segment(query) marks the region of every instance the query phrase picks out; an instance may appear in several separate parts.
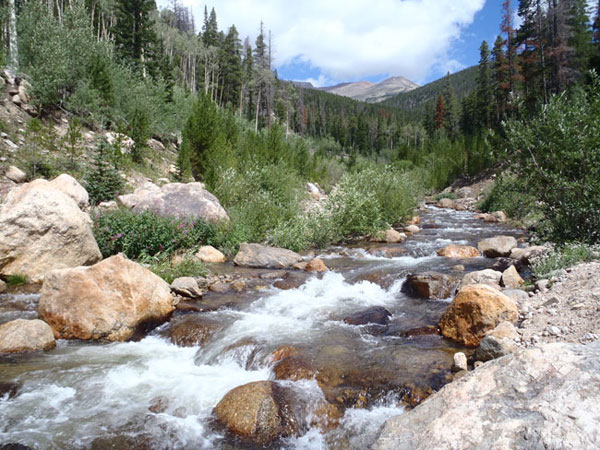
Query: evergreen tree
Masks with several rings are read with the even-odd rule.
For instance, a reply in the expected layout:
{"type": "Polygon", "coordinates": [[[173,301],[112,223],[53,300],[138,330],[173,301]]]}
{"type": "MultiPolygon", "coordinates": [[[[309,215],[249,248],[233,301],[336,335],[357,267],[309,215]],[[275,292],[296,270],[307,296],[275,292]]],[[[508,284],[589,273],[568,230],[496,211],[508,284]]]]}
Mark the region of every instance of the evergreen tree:
{"type": "Polygon", "coordinates": [[[221,62],[222,83],[220,104],[225,105],[229,104],[233,107],[238,105],[241,93],[243,72],[241,54],[241,44],[237,30],[235,26],[231,26],[227,34],[221,47],[221,54],[220,58],[221,62]]]}
{"type": "Polygon", "coordinates": [[[593,24],[593,42],[595,49],[593,59],[594,66],[599,73],[600,71],[600,0],[598,0],[598,4],[595,11],[595,18],[593,24]]]}
{"type": "Polygon", "coordinates": [[[499,124],[507,110],[510,97],[510,78],[509,67],[504,50],[504,41],[501,36],[498,36],[492,52],[492,56],[494,61],[493,66],[493,74],[496,110],[496,123],[499,124]]]}
{"type": "Polygon", "coordinates": [[[477,108],[479,112],[481,125],[487,128],[491,127],[491,119],[493,112],[493,97],[491,80],[490,57],[490,51],[487,42],[483,41],[480,47],[480,52],[479,71],[477,81],[477,108]]]}
{"type": "Polygon", "coordinates": [[[139,68],[140,68],[145,77],[148,62],[152,59],[156,42],[156,36],[154,32],[152,14],[156,9],[156,5],[154,0],[116,0],[116,23],[113,30],[115,38],[115,46],[121,57],[127,62],[139,68]]]}
{"type": "Polygon", "coordinates": [[[445,108],[444,101],[442,96],[441,94],[438,98],[435,113],[434,119],[436,130],[440,130],[444,128],[445,114],[445,108]]]}
{"type": "Polygon", "coordinates": [[[111,146],[103,139],[95,148],[91,169],[86,176],[84,184],[86,189],[89,194],[91,204],[95,205],[101,202],[114,199],[118,193],[122,191],[124,183],[116,167],[115,154],[115,148],[111,146]]]}

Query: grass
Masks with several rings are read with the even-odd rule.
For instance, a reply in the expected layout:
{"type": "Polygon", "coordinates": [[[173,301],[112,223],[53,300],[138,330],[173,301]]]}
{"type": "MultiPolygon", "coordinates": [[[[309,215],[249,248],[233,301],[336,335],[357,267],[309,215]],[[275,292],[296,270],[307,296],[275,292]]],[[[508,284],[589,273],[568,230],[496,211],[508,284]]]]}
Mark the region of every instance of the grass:
{"type": "Polygon", "coordinates": [[[5,280],[8,285],[13,286],[20,286],[26,284],[28,281],[28,277],[24,275],[16,274],[14,275],[10,275],[6,276],[5,280]]]}
{"type": "Polygon", "coordinates": [[[580,263],[588,262],[599,259],[599,247],[576,243],[570,244],[555,248],[536,260],[532,265],[532,273],[537,280],[546,279],[551,277],[561,270],[571,267],[580,263]]]}
{"type": "Polygon", "coordinates": [[[176,279],[182,277],[191,277],[206,276],[208,272],[204,264],[200,261],[191,255],[187,255],[182,261],[177,264],[173,264],[167,256],[163,255],[158,255],[156,256],[143,258],[141,262],[147,266],[147,268],[170,284],[176,279]]]}

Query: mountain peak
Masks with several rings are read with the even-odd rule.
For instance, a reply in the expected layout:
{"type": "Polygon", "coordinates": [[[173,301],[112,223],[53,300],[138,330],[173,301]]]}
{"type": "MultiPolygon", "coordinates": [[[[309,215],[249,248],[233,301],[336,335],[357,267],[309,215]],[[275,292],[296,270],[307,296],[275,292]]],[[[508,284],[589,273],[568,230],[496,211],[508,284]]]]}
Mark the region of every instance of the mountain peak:
{"type": "Polygon", "coordinates": [[[397,94],[410,91],[419,87],[417,84],[401,76],[393,76],[379,83],[375,83],[368,81],[363,81],[343,83],[334,86],[318,88],[321,90],[342,96],[349,97],[354,99],[371,103],[379,103],[397,94]]]}

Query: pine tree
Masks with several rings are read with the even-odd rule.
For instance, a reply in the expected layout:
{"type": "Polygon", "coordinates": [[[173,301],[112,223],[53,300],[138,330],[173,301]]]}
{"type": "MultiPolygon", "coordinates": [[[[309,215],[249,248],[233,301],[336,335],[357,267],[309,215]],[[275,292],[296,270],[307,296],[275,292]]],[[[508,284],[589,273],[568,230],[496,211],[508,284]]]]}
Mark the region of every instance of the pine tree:
{"type": "Polygon", "coordinates": [[[441,94],[438,98],[434,118],[436,130],[440,130],[444,128],[445,114],[445,108],[443,98],[441,94]]]}
{"type": "Polygon", "coordinates": [[[241,54],[241,44],[237,30],[235,26],[231,26],[223,42],[220,55],[222,79],[221,97],[219,103],[222,105],[230,104],[232,107],[238,105],[241,92],[243,72],[241,54]]]}
{"type": "Polygon", "coordinates": [[[491,126],[491,119],[493,112],[493,97],[491,81],[490,56],[490,51],[487,42],[483,41],[480,47],[480,52],[479,71],[477,81],[477,109],[479,113],[481,125],[488,128],[491,126]]]}
{"type": "Polygon", "coordinates": [[[595,11],[595,18],[593,24],[593,41],[595,48],[593,60],[594,66],[599,73],[600,71],[600,0],[598,0],[598,4],[595,11]]]}
{"type": "Polygon", "coordinates": [[[492,52],[493,61],[493,74],[496,110],[496,123],[499,124],[507,110],[510,97],[510,78],[509,67],[504,50],[504,41],[501,36],[498,36],[492,52]]]}
{"type": "Polygon", "coordinates": [[[101,202],[114,199],[124,186],[124,182],[116,168],[115,157],[115,149],[111,146],[104,139],[95,147],[91,168],[85,179],[85,187],[89,194],[91,204],[95,205],[101,202]]]}
{"type": "Polygon", "coordinates": [[[157,38],[154,32],[152,14],[156,9],[156,5],[154,0],[116,0],[116,23],[113,30],[115,38],[115,42],[116,48],[122,58],[127,62],[139,68],[145,76],[148,62],[152,59],[157,38]]]}

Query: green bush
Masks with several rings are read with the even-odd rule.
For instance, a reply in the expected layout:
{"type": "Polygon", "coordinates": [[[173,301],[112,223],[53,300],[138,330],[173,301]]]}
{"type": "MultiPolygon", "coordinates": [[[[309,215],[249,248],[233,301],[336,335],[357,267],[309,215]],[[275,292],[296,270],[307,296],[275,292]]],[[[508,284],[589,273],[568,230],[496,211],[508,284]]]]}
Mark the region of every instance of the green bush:
{"type": "Polygon", "coordinates": [[[552,276],[558,271],[585,262],[589,262],[598,259],[599,255],[599,248],[588,245],[575,243],[555,248],[536,260],[532,265],[532,272],[536,279],[544,279],[552,276]]]}
{"type": "Polygon", "coordinates": [[[195,219],[179,219],[159,216],[151,212],[135,213],[129,210],[122,209],[104,214],[97,214],[94,219],[94,234],[104,258],[122,252],[132,259],[137,259],[145,256],[170,255],[175,251],[181,249],[192,250],[204,245],[211,245],[215,243],[215,230],[213,226],[203,221],[195,219]]]}
{"type": "Polygon", "coordinates": [[[520,220],[524,222],[528,225],[533,225],[539,218],[540,213],[538,205],[534,196],[528,190],[528,186],[523,183],[519,178],[512,176],[504,176],[497,179],[490,191],[485,193],[484,199],[477,205],[482,211],[487,212],[504,211],[510,218],[520,220]]]}
{"type": "Polygon", "coordinates": [[[84,181],[85,187],[89,195],[91,204],[95,205],[104,201],[113,200],[119,192],[121,192],[124,186],[124,182],[117,170],[117,152],[121,151],[108,144],[106,140],[102,140],[97,146],[94,153],[94,158],[86,176],[84,181]]]}
{"type": "Polygon", "coordinates": [[[154,273],[170,284],[176,279],[182,277],[191,277],[206,276],[207,272],[205,265],[200,261],[192,256],[188,255],[179,264],[172,264],[169,258],[162,254],[150,257],[148,256],[143,257],[140,261],[144,264],[154,273]]]}
{"type": "Polygon", "coordinates": [[[508,157],[515,162],[515,169],[522,184],[528,186],[530,192],[539,202],[543,217],[538,230],[543,237],[559,242],[579,241],[592,244],[600,241],[600,120],[600,78],[593,73],[591,86],[577,87],[570,94],[564,93],[553,97],[538,115],[529,121],[511,120],[506,124],[507,144],[509,153],[508,157]]]}

